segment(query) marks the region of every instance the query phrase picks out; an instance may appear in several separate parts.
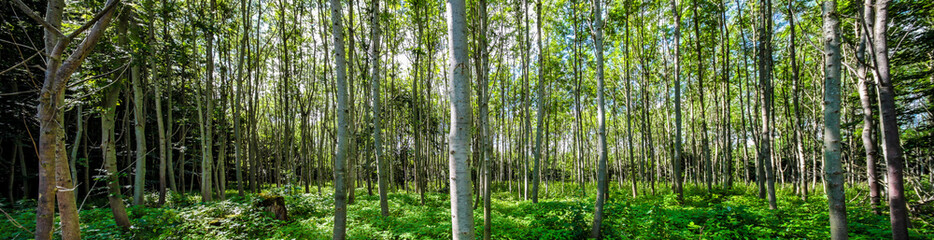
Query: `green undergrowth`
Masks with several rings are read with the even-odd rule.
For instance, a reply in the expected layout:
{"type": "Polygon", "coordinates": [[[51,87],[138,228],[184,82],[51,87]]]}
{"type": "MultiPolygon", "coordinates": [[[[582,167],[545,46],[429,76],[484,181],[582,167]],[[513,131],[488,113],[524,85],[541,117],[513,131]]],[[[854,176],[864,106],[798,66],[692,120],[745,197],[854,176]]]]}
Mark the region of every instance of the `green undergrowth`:
{"type": "MultiPolygon", "coordinates": [[[[640,197],[632,198],[629,186],[619,189],[614,185],[605,208],[605,218],[602,230],[606,239],[828,239],[829,233],[826,198],[814,193],[806,202],[792,194],[790,188],[778,191],[778,210],[769,210],[767,201],[757,198],[756,188],[739,185],[730,190],[716,189],[708,193],[705,188],[687,187],[683,205],[665,187],[659,186],[657,194],[642,196],[648,189],[638,188],[640,197]]],[[[333,222],[333,199],[328,188],[321,194],[289,194],[287,189],[278,188],[259,194],[240,197],[229,191],[227,200],[203,204],[196,194],[170,194],[165,208],[138,206],[127,208],[133,226],[126,231],[117,227],[108,208],[85,207],[80,213],[83,239],[330,239],[333,222]],[[290,221],[279,221],[257,204],[270,195],[284,195],[290,221]]],[[[556,186],[536,205],[504,190],[493,194],[492,239],[584,239],[589,232],[593,217],[593,191],[585,198],[575,191],[555,192],[556,186]]],[[[348,206],[348,239],[450,239],[450,205],[446,193],[426,193],[426,202],[422,206],[418,193],[389,193],[390,217],[380,216],[378,196],[369,196],[364,189],[358,189],[355,203],[348,206]]],[[[849,236],[853,239],[890,239],[888,215],[873,215],[865,201],[853,200],[848,203],[849,236]]],[[[30,239],[35,225],[34,207],[9,212],[10,218],[0,225],[0,239],[30,239]]],[[[931,213],[916,219],[910,233],[913,239],[934,239],[934,226],[929,225],[931,213]]],[[[483,213],[480,205],[474,213],[478,240],[483,231],[483,213]]],[[[856,196],[856,190],[848,190],[848,196],[856,196]]],[[[575,189],[569,183],[566,189],[575,189]]]]}

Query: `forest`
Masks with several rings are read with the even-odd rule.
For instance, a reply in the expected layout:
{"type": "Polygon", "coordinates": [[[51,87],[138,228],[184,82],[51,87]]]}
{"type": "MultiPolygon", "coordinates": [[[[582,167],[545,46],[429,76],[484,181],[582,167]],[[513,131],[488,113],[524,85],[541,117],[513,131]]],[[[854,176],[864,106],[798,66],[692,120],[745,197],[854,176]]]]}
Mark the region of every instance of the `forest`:
{"type": "Polygon", "coordinates": [[[917,0],[326,0],[1,0],[0,5],[0,218],[0,239],[741,239],[934,239],[934,1],[917,0]]]}

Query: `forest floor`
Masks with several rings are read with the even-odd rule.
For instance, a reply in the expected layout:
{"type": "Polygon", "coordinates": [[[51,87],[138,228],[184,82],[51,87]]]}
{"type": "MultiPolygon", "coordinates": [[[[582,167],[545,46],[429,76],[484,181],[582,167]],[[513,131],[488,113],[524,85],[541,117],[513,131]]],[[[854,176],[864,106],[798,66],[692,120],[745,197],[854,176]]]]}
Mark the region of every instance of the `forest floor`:
{"type": "MultiPolygon", "coordinates": [[[[684,204],[679,204],[665,185],[659,185],[657,194],[631,198],[631,188],[618,189],[614,183],[607,206],[603,229],[606,239],[829,239],[827,200],[819,190],[805,201],[792,194],[790,186],[778,190],[778,210],[769,210],[767,202],[757,197],[757,188],[738,184],[731,190],[715,189],[708,194],[705,187],[687,186],[684,204]]],[[[202,204],[196,194],[170,194],[165,208],[138,206],[128,208],[133,228],[124,232],[115,225],[109,208],[97,208],[90,202],[104,205],[107,199],[90,199],[80,214],[83,239],[330,239],[332,230],[333,202],[330,189],[324,189],[324,194],[316,194],[317,190],[313,187],[310,194],[301,193],[289,194],[288,188],[271,188],[272,193],[284,196],[290,220],[281,222],[257,205],[262,199],[259,195],[237,196],[235,191],[228,191],[228,200],[202,204]]],[[[555,191],[560,184],[551,183],[551,190],[536,205],[504,190],[493,194],[492,239],[583,239],[592,222],[593,192],[588,193],[589,198],[577,197],[579,186],[567,184],[564,192],[555,191]]],[[[450,207],[447,194],[432,192],[426,194],[426,204],[420,205],[419,194],[399,192],[389,194],[390,217],[384,219],[380,214],[378,196],[370,196],[364,188],[358,188],[356,202],[348,207],[348,239],[450,239],[450,207]]],[[[857,189],[848,189],[847,217],[850,237],[854,239],[890,239],[888,215],[873,215],[864,194],[860,196],[857,189]]],[[[0,226],[0,239],[30,239],[35,225],[35,210],[20,202],[15,210],[7,210],[8,215],[0,226]]],[[[934,209],[929,208],[913,213],[911,239],[934,239],[934,209]]],[[[482,234],[483,213],[481,205],[474,213],[478,238],[482,234]]],[[[146,199],[155,203],[155,194],[146,199]]]]}

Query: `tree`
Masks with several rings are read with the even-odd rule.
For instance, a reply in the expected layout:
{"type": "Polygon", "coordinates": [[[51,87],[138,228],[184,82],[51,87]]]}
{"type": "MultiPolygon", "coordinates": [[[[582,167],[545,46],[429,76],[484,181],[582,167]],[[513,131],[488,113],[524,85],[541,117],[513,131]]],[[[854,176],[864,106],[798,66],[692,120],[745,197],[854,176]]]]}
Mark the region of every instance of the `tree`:
{"type": "Polygon", "coordinates": [[[681,139],[682,141],[681,99],[680,95],[681,91],[680,74],[680,20],[680,9],[677,4],[676,0],[672,0],[670,1],[675,23],[674,34],[674,92],[674,97],[675,101],[674,105],[676,130],[674,144],[675,148],[673,168],[674,172],[674,178],[673,191],[678,194],[678,198],[679,202],[683,202],[683,176],[682,169],[683,163],[682,146],[681,139]]]}
{"type": "MultiPolygon", "coordinates": [[[[207,202],[212,201],[213,192],[212,189],[213,176],[212,178],[213,166],[213,146],[214,142],[213,137],[213,117],[214,107],[213,100],[214,58],[213,42],[214,40],[214,29],[208,26],[205,30],[206,52],[207,59],[205,89],[202,93],[206,107],[203,112],[205,116],[201,121],[201,131],[203,135],[201,140],[202,148],[201,177],[201,182],[200,189],[202,198],[202,202],[207,202]]],[[[210,1],[209,23],[213,24],[215,13],[215,0],[210,1]]]]}
{"type": "Polygon", "coordinates": [[[13,0],[16,6],[34,20],[41,24],[44,30],[44,51],[46,56],[45,75],[38,99],[39,103],[37,116],[40,128],[39,145],[37,150],[39,157],[39,196],[37,201],[36,214],[36,222],[35,239],[51,239],[56,198],[60,213],[62,237],[66,239],[80,239],[80,228],[73,183],[64,144],[63,113],[65,89],[72,74],[76,71],[99,40],[110,23],[118,0],[108,0],[103,10],[97,13],[93,18],[66,36],[61,32],[63,15],[65,4],[64,0],[52,0],[48,1],[44,20],[20,0],[13,0]],[[69,55],[65,56],[65,51],[75,38],[86,31],[87,35],[69,55]]]}
{"type": "MultiPolygon", "coordinates": [[[[105,89],[102,105],[101,120],[101,128],[102,132],[101,146],[104,158],[105,171],[104,175],[108,186],[108,201],[115,221],[117,225],[125,229],[129,229],[130,223],[125,208],[121,191],[121,186],[119,182],[118,170],[116,157],[115,132],[115,111],[118,99],[121,91],[120,85],[116,84],[105,89]]],[[[123,81],[118,78],[113,81],[123,81]]]]}
{"type": "MultiPolygon", "coordinates": [[[[144,205],[145,176],[146,170],[146,160],[147,150],[145,133],[146,115],[144,107],[145,95],[141,81],[140,70],[143,61],[139,58],[132,61],[130,68],[131,82],[132,86],[134,107],[134,126],[136,141],[136,166],[134,179],[133,196],[133,205],[144,205]]],[[[130,34],[138,35],[138,25],[135,20],[130,20],[130,34]]],[[[131,47],[135,56],[141,57],[142,53],[136,51],[136,47],[131,47]]],[[[129,10],[130,18],[135,18],[135,12],[129,10]]]]}
{"type": "Polygon", "coordinates": [[[770,209],[777,209],[775,193],[775,174],[772,168],[771,149],[771,137],[772,127],[771,123],[772,109],[772,57],[771,34],[772,29],[771,12],[771,0],[760,0],[760,14],[758,51],[759,61],[759,70],[758,74],[761,93],[761,112],[762,116],[758,158],[759,158],[760,165],[764,166],[768,195],[768,200],[770,209]]]}
{"type": "Polygon", "coordinates": [[[875,165],[878,152],[876,146],[874,135],[874,119],[872,105],[874,100],[870,95],[870,83],[868,77],[870,65],[866,56],[866,48],[868,48],[870,31],[872,27],[872,21],[874,17],[873,12],[872,0],[866,0],[860,13],[861,14],[859,32],[859,44],[856,52],[857,64],[857,91],[859,95],[863,118],[863,125],[861,138],[865,150],[866,158],[866,170],[871,205],[875,214],[881,214],[880,203],[880,187],[875,165]]]}
{"type": "Polygon", "coordinates": [[[604,74],[603,51],[603,36],[602,3],[600,0],[593,0],[593,17],[592,26],[596,60],[597,96],[598,120],[598,147],[599,155],[597,165],[597,189],[593,225],[590,236],[592,238],[601,238],[601,225],[603,218],[603,206],[606,198],[607,182],[607,152],[604,97],[604,74]]]}
{"type": "Polygon", "coordinates": [[[800,89],[799,71],[797,63],[797,58],[795,41],[796,37],[795,16],[793,1],[789,0],[788,3],[790,35],[790,57],[792,73],[794,112],[794,127],[795,157],[798,158],[800,177],[799,182],[801,189],[801,197],[805,202],[807,199],[808,191],[806,162],[803,144],[804,140],[802,130],[802,116],[799,97],[800,89]]]}
{"type": "Polygon", "coordinates": [[[892,237],[897,240],[908,239],[908,227],[909,223],[908,214],[904,192],[903,173],[904,165],[904,158],[901,145],[897,119],[898,111],[895,105],[895,94],[890,72],[887,42],[888,12],[889,0],[877,0],[874,6],[875,16],[873,27],[873,53],[878,83],[877,87],[881,119],[882,147],[886,162],[888,185],[888,197],[890,209],[890,219],[892,230],[892,237]]]}
{"type": "Polygon", "coordinates": [[[480,58],[478,74],[479,76],[479,117],[481,132],[481,149],[483,157],[482,169],[483,173],[482,181],[483,201],[483,216],[484,220],[483,239],[490,240],[492,235],[491,188],[490,181],[491,176],[490,169],[492,164],[491,159],[493,155],[491,128],[489,117],[489,103],[491,94],[489,90],[489,51],[487,43],[487,36],[489,32],[489,19],[487,13],[487,0],[479,0],[479,15],[480,33],[478,37],[479,44],[480,58]]]}
{"type": "Polygon", "coordinates": [[[450,103],[451,119],[449,138],[449,159],[451,208],[452,220],[452,240],[467,240],[474,239],[474,231],[473,214],[471,206],[470,171],[467,161],[470,155],[470,147],[472,116],[472,110],[470,102],[470,90],[467,37],[466,28],[466,4],[464,0],[449,0],[447,4],[448,20],[448,43],[450,64],[449,68],[450,88],[451,99],[450,103]]]}
{"type": "Polygon", "coordinates": [[[537,46],[539,50],[538,57],[538,81],[537,85],[538,89],[538,100],[537,107],[535,149],[534,154],[535,154],[533,170],[532,171],[533,182],[532,191],[532,202],[537,204],[538,200],[539,185],[541,180],[540,173],[540,169],[542,154],[543,117],[544,113],[544,101],[545,97],[544,92],[544,73],[543,56],[542,43],[541,14],[542,10],[541,5],[541,0],[538,0],[536,4],[537,28],[537,46]]]}
{"type": "Polygon", "coordinates": [[[347,154],[349,136],[348,129],[348,117],[349,113],[347,95],[347,86],[344,43],[343,38],[343,27],[341,19],[342,13],[341,0],[330,0],[331,9],[332,35],[334,44],[333,49],[335,64],[335,69],[336,93],[335,93],[337,109],[336,129],[337,135],[337,145],[335,148],[335,155],[333,163],[334,167],[334,221],[332,238],[336,240],[343,240],[346,236],[346,198],[347,200],[345,181],[345,161],[347,154]]]}
{"type": "Polygon", "coordinates": [[[822,30],[824,41],[825,62],[824,67],[824,108],[823,112],[824,122],[824,156],[825,186],[828,198],[831,236],[834,240],[847,240],[846,199],[844,193],[844,173],[841,162],[841,154],[840,111],[841,96],[840,89],[841,62],[839,25],[839,21],[836,12],[836,0],[825,0],[822,4],[822,11],[823,25],[822,30]]]}
{"type": "Polygon", "coordinates": [[[379,1],[371,1],[370,32],[369,58],[371,89],[373,119],[373,139],[375,160],[377,163],[378,189],[380,200],[380,206],[382,217],[388,217],[389,213],[388,207],[387,196],[388,187],[387,184],[387,167],[385,161],[382,156],[381,130],[380,126],[381,116],[380,118],[379,61],[380,52],[379,47],[380,31],[379,18],[380,12],[379,1]]]}

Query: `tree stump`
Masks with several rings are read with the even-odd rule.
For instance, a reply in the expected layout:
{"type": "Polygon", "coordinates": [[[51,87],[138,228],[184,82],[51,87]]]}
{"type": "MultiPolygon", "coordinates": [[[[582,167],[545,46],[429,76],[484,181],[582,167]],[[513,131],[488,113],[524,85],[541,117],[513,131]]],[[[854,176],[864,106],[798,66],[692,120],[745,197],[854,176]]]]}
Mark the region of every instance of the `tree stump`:
{"type": "Polygon", "coordinates": [[[275,219],[284,221],[288,221],[288,215],[283,196],[264,194],[260,194],[260,196],[263,200],[259,203],[260,207],[264,207],[266,211],[273,213],[275,217],[275,219]]]}

